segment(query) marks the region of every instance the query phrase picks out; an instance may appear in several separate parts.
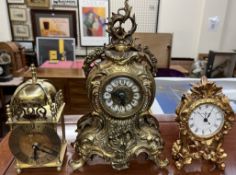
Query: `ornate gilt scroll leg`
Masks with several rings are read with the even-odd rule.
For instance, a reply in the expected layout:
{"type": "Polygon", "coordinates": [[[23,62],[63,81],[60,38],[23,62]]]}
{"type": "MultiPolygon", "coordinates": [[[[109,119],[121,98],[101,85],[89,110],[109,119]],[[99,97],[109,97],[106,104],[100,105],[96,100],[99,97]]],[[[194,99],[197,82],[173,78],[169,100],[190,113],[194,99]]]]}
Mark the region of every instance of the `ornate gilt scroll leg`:
{"type": "Polygon", "coordinates": [[[122,170],[130,168],[129,167],[129,163],[125,161],[121,162],[112,162],[112,168],[118,170],[122,170]]]}
{"type": "Polygon", "coordinates": [[[74,170],[77,170],[84,166],[85,162],[86,164],[86,159],[82,158],[75,160],[70,160],[69,163],[70,167],[74,170]]]}
{"type": "Polygon", "coordinates": [[[224,170],[225,169],[225,165],[224,161],[227,156],[227,155],[222,147],[222,144],[220,143],[217,148],[216,150],[216,154],[213,155],[215,155],[213,160],[211,161],[215,161],[217,165],[217,166],[220,170],[224,170]]]}
{"type": "Polygon", "coordinates": [[[192,160],[192,157],[188,149],[182,146],[181,140],[177,140],[176,143],[175,141],[172,147],[172,156],[175,161],[176,168],[180,170],[181,169],[182,169],[185,164],[191,164],[192,160]]]}

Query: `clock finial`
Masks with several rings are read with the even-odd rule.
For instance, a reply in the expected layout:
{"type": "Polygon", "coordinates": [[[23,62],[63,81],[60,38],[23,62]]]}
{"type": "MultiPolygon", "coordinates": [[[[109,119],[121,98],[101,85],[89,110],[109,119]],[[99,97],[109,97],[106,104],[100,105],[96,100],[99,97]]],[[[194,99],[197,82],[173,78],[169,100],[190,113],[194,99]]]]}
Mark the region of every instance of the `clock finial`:
{"type": "Polygon", "coordinates": [[[32,82],[34,85],[37,81],[37,77],[36,68],[34,64],[31,64],[30,68],[32,76],[32,82]]]}
{"type": "Polygon", "coordinates": [[[114,44],[120,44],[129,45],[133,43],[132,34],[136,31],[137,25],[135,20],[135,16],[134,14],[131,18],[131,13],[132,7],[128,5],[128,0],[125,0],[124,7],[117,10],[117,13],[114,13],[113,11],[111,19],[109,19],[107,32],[110,34],[111,38],[111,43],[114,44]],[[126,23],[129,19],[131,23],[131,27],[127,32],[122,25],[126,23]]]}

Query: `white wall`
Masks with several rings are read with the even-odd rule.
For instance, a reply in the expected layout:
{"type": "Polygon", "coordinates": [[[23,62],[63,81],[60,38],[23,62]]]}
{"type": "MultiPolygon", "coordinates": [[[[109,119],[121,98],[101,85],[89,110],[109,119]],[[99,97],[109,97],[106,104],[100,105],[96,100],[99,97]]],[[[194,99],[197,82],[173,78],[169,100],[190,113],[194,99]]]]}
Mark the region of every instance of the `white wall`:
{"type": "Polygon", "coordinates": [[[225,21],[224,28],[221,38],[221,42],[220,49],[222,50],[231,51],[233,48],[235,51],[236,47],[236,1],[234,0],[228,0],[228,7],[226,17],[227,20],[225,21]]]}
{"type": "Polygon", "coordinates": [[[210,49],[211,50],[218,50],[220,49],[221,37],[224,28],[225,18],[227,12],[227,8],[228,0],[206,0],[205,3],[204,11],[202,21],[200,33],[199,37],[198,50],[196,50],[200,53],[208,53],[210,49]],[[209,18],[214,17],[218,16],[219,21],[218,25],[216,25],[215,29],[210,29],[209,24],[209,18]]]}
{"type": "Polygon", "coordinates": [[[195,57],[196,53],[197,41],[199,36],[199,32],[201,21],[202,12],[204,0],[167,0],[163,0],[161,1],[159,21],[158,32],[169,32],[174,34],[172,52],[172,57],[195,57]]]}
{"type": "MultiPolygon", "coordinates": [[[[222,49],[227,49],[227,50],[236,48],[236,25],[235,21],[236,11],[236,0],[161,0],[160,12],[159,17],[159,21],[158,32],[169,32],[174,34],[172,52],[172,57],[188,57],[197,58],[198,53],[203,52],[207,53],[211,49],[215,50],[222,49]],[[219,16],[220,21],[220,25],[216,31],[208,31],[208,19],[212,16],[219,16]]],[[[11,41],[11,35],[6,4],[6,0],[0,0],[0,41],[11,41]]],[[[79,49],[78,53],[80,54],[86,51],[79,49]]]]}
{"type": "Polygon", "coordinates": [[[11,33],[8,15],[6,1],[4,0],[0,0],[0,41],[11,41],[11,33]]]}

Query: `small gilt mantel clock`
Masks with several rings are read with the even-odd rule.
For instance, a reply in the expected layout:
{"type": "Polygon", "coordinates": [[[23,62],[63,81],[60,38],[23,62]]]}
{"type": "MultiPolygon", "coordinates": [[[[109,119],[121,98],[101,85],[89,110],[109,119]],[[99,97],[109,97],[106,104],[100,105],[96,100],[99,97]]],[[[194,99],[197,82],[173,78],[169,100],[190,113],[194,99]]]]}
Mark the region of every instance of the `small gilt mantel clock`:
{"type": "Polygon", "coordinates": [[[177,168],[180,169],[186,164],[191,164],[193,159],[203,159],[208,160],[215,163],[219,169],[224,170],[225,166],[224,160],[227,156],[222,146],[223,142],[224,135],[228,134],[229,130],[230,130],[235,119],[234,112],[233,112],[228,99],[222,92],[222,87],[217,87],[215,83],[208,81],[206,77],[203,77],[200,83],[196,84],[191,88],[191,92],[183,95],[182,99],[180,104],[176,110],[177,117],[177,121],[179,122],[180,135],[178,140],[173,144],[172,150],[172,154],[177,168]]]}
{"type": "Polygon", "coordinates": [[[151,160],[159,167],[165,167],[168,163],[167,159],[162,158],[161,154],[163,149],[163,141],[161,137],[157,120],[151,115],[149,110],[154,99],[155,93],[155,82],[153,76],[156,71],[156,59],[150,52],[147,47],[143,48],[139,45],[135,45],[132,35],[135,31],[137,26],[135,22],[135,16],[131,17],[131,8],[125,0],[125,7],[118,10],[117,14],[113,13],[111,18],[108,23],[108,27],[107,31],[110,35],[111,39],[109,45],[105,45],[102,49],[98,49],[86,58],[83,68],[87,77],[87,86],[89,98],[91,100],[93,111],[81,118],[77,124],[77,129],[78,135],[73,145],[79,158],[70,160],[70,165],[74,170],[82,167],[88,159],[96,155],[100,156],[110,163],[114,169],[120,170],[128,168],[130,160],[142,153],[146,153],[151,160]],[[128,32],[121,26],[127,21],[131,21],[132,25],[128,32]]]}
{"type": "Polygon", "coordinates": [[[63,163],[64,156],[66,151],[65,129],[63,112],[65,104],[63,100],[63,95],[61,90],[57,91],[53,85],[45,80],[41,79],[37,79],[35,66],[31,65],[32,79],[25,82],[18,87],[12,97],[10,104],[6,108],[8,119],[7,124],[9,124],[11,129],[9,140],[9,147],[16,160],[16,168],[18,173],[20,173],[22,169],[29,168],[56,167],[59,171],[63,163]],[[62,138],[60,138],[57,132],[57,125],[61,123],[62,138]]]}

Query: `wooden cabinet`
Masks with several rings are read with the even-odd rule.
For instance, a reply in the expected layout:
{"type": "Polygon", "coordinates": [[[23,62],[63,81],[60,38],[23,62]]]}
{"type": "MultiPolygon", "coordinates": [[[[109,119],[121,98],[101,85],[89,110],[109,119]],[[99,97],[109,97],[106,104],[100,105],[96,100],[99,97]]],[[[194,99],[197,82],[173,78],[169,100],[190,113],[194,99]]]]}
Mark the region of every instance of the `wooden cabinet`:
{"type": "MultiPolygon", "coordinates": [[[[56,69],[44,68],[40,68],[38,69],[37,70],[37,74],[38,78],[48,79],[56,88],[57,90],[62,89],[64,95],[64,99],[66,104],[65,110],[65,114],[84,114],[89,112],[91,108],[87,95],[86,83],[86,79],[85,77],[82,69],[56,69]]],[[[30,71],[28,71],[24,74],[25,79],[29,79],[31,76],[30,71]]]]}

